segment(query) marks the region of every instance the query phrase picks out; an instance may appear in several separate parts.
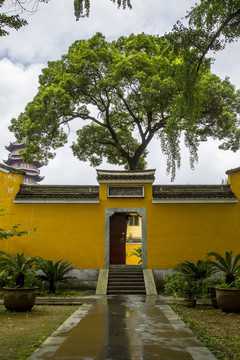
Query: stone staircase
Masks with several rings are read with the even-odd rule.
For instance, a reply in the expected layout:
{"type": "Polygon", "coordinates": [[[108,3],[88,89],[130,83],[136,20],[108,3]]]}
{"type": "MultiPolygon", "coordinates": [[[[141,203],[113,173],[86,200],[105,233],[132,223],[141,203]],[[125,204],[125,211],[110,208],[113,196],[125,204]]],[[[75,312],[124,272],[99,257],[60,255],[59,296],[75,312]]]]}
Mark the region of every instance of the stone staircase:
{"type": "Polygon", "coordinates": [[[110,268],[109,271],[108,277],[107,294],[146,294],[143,272],[141,268],[139,269],[135,268],[131,269],[119,268],[110,268]]]}

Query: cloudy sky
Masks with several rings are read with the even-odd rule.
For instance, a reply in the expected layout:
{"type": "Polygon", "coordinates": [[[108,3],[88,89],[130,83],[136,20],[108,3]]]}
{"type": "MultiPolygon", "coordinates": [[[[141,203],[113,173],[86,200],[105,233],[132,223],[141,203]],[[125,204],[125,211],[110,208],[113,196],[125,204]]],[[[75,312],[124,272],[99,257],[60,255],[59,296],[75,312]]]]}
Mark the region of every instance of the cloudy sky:
{"type": "MultiPolygon", "coordinates": [[[[12,30],[9,36],[0,38],[0,163],[7,159],[9,153],[4,147],[14,140],[14,135],[8,131],[11,118],[17,117],[37,92],[38,84],[38,78],[42,68],[46,66],[48,61],[56,60],[68,51],[68,47],[77,39],[87,39],[91,37],[97,32],[101,32],[110,40],[116,39],[120,36],[134,33],[163,34],[171,30],[174,23],[185,15],[186,11],[194,4],[196,0],[132,0],[133,10],[120,10],[108,0],[91,0],[91,13],[90,18],[76,22],[73,12],[73,0],[50,0],[48,4],[40,4],[36,14],[24,14],[29,24],[18,31],[12,30]]],[[[226,170],[240,166],[239,156],[240,152],[235,153],[219,150],[217,142],[211,140],[200,146],[198,163],[193,172],[189,167],[188,150],[182,147],[182,166],[175,179],[175,184],[218,184],[224,179],[226,170]]],[[[70,149],[66,147],[58,150],[55,159],[50,161],[47,167],[41,167],[41,174],[46,177],[40,184],[96,184],[96,171],[87,163],[83,163],[74,158],[70,149]]],[[[231,81],[236,87],[240,89],[239,42],[228,46],[224,51],[217,55],[212,70],[222,78],[229,76],[231,81]]],[[[170,177],[165,174],[166,163],[165,158],[161,153],[159,141],[153,141],[149,148],[148,167],[156,169],[156,183],[170,183],[170,177]]],[[[105,163],[101,165],[101,169],[117,169],[115,167],[105,163]]],[[[70,137],[70,143],[74,138],[74,129],[78,125],[74,124],[70,137]]]]}

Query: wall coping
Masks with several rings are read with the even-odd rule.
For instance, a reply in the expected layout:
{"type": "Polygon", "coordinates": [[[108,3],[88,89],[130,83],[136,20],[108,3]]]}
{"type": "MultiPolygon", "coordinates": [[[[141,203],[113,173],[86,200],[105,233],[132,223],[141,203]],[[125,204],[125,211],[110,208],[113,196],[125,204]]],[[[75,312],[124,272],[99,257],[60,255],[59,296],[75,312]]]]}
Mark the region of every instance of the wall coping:
{"type": "Polygon", "coordinates": [[[228,174],[226,175],[231,174],[236,172],[240,172],[240,167],[236,167],[238,168],[235,168],[228,170],[224,173],[228,174]]]}
{"type": "Polygon", "coordinates": [[[19,174],[23,174],[24,176],[25,172],[26,171],[16,169],[14,168],[1,163],[0,164],[0,171],[4,172],[5,173],[10,173],[10,172],[19,174]]]}
{"type": "Polygon", "coordinates": [[[141,183],[153,183],[155,179],[155,169],[136,171],[126,171],[108,170],[104,170],[98,169],[96,170],[97,174],[97,181],[101,184],[106,184],[117,183],[115,184],[121,183],[119,184],[126,183],[136,183],[134,184],[141,183]]]}

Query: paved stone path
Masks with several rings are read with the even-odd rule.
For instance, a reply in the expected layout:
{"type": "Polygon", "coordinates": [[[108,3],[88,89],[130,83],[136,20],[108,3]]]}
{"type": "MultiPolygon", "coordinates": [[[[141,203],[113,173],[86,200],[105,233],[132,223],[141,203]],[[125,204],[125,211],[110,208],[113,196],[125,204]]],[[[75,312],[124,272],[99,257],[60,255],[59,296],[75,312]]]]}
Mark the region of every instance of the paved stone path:
{"type": "Polygon", "coordinates": [[[102,296],[95,298],[95,300],[84,305],[78,310],[49,338],[43,344],[39,349],[28,358],[28,360],[116,360],[159,360],[212,360],[216,359],[209,351],[193,334],[176,315],[160,296],[123,295],[121,296],[102,296]]]}

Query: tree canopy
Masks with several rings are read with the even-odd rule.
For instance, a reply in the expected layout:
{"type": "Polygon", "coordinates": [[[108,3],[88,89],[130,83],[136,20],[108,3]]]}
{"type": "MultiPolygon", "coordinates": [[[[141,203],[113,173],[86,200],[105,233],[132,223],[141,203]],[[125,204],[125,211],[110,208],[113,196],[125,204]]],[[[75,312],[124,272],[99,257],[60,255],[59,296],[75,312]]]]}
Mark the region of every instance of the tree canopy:
{"type": "MultiPolygon", "coordinates": [[[[68,53],[58,61],[49,62],[39,78],[39,89],[37,94],[17,119],[12,119],[10,130],[14,132],[18,140],[26,138],[26,147],[24,151],[24,159],[32,162],[34,155],[45,164],[54,156],[54,150],[64,145],[67,141],[70,122],[76,118],[79,123],[76,142],[71,145],[74,154],[81,161],[89,160],[92,166],[99,166],[105,157],[110,164],[124,165],[128,169],[142,169],[146,164],[145,160],[149,143],[155,136],[160,139],[163,152],[168,156],[167,171],[175,175],[176,167],[180,165],[180,138],[183,134],[190,153],[191,167],[197,158],[197,149],[200,141],[205,141],[210,137],[222,140],[221,148],[235,151],[239,149],[239,140],[240,136],[239,125],[240,94],[227,79],[222,80],[210,72],[209,62],[204,61],[195,82],[195,90],[193,96],[189,94],[186,101],[186,58],[180,50],[177,54],[171,43],[162,37],[143,34],[120,38],[116,41],[109,42],[99,33],[88,40],[77,40],[69,49],[68,53]],[[188,101],[191,96],[191,107],[188,101]]],[[[188,56],[195,55],[195,50],[189,51],[188,56]]]]}
{"type": "Polygon", "coordinates": [[[183,49],[192,48],[197,49],[197,56],[194,65],[198,72],[204,58],[205,58],[209,51],[213,51],[215,52],[224,49],[227,43],[230,43],[239,39],[240,31],[240,0],[201,0],[199,4],[197,4],[187,13],[186,18],[188,21],[188,26],[185,26],[179,21],[174,25],[172,33],[166,35],[172,41],[178,46],[182,47],[183,49]]]}

